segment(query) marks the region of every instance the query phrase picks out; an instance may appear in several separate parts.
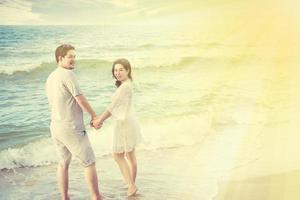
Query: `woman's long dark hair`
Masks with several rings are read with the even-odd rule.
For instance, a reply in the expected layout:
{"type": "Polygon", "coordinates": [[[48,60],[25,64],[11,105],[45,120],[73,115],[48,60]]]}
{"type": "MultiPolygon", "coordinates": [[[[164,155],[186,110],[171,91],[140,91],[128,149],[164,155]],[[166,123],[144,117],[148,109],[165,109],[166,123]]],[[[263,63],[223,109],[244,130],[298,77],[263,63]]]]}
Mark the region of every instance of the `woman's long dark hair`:
{"type": "Polygon", "coordinates": [[[128,60],[124,58],[119,58],[121,59],[118,59],[113,62],[112,69],[112,74],[113,76],[116,80],[115,84],[118,88],[122,83],[122,82],[117,80],[117,79],[114,74],[114,69],[116,64],[120,64],[124,67],[127,72],[128,70],[128,78],[131,79],[132,82],[131,70],[131,66],[128,60]]]}

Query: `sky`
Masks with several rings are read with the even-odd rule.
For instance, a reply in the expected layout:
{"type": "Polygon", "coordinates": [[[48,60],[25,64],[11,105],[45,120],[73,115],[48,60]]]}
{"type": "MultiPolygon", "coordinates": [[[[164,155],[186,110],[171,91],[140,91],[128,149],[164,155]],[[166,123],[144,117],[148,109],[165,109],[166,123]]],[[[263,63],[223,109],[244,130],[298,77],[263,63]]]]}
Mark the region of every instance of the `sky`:
{"type": "Polygon", "coordinates": [[[92,25],[127,24],[164,24],[195,23],[198,25],[204,22],[205,26],[212,24],[219,26],[223,26],[232,25],[232,20],[236,21],[245,16],[252,21],[260,21],[259,16],[267,17],[272,16],[279,18],[284,15],[293,15],[293,21],[298,21],[299,16],[300,4],[297,0],[187,0],[189,1],[178,0],[86,0],[0,0],[0,25],[92,25]]]}
{"type": "Polygon", "coordinates": [[[200,13],[205,13],[206,8],[212,5],[216,6],[229,5],[233,2],[240,1],[228,0],[207,0],[205,1],[193,0],[186,1],[178,0],[102,0],[20,0],[0,0],[0,25],[64,25],[68,24],[75,25],[94,25],[128,23],[136,24],[143,23],[162,23],[167,22],[169,23],[181,21],[185,21],[189,22],[193,21],[197,21],[200,13]]]}

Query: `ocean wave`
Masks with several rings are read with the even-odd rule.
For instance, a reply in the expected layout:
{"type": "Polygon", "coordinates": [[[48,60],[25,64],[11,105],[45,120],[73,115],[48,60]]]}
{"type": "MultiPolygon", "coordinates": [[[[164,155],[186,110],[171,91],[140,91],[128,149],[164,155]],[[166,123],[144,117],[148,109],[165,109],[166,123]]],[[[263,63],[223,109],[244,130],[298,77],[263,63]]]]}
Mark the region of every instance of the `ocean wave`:
{"type": "MultiPolygon", "coordinates": [[[[33,73],[37,73],[41,72],[48,71],[55,68],[57,66],[56,62],[43,62],[39,64],[34,64],[30,65],[28,64],[22,67],[23,68],[18,67],[4,66],[0,66],[0,76],[11,76],[23,74],[33,73]]],[[[85,59],[81,60],[78,60],[76,65],[79,66],[80,66],[81,69],[100,67],[104,65],[106,66],[109,64],[110,66],[112,62],[107,60],[89,59],[85,59]]]]}
{"type": "Polygon", "coordinates": [[[165,45],[159,44],[145,43],[147,44],[142,44],[137,46],[137,48],[141,49],[142,48],[180,48],[193,47],[197,48],[195,47],[199,47],[202,45],[195,43],[197,44],[192,43],[194,44],[188,44],[184,43],[180,44],[173,44],[167,45],[167,44],[165,45]]]}
{"type": "Polygon", "coordinates": [[[202,46],[207,46],[207,44],[193,43],[189,44],[185,43],[171,44],[164,44],[150,43],[146,43],[144,44],[140,44],[135,46],[133,45],[129,46],[121,45],[105,46],[101,47],[104,48],[107,50],[114,51],[118,51],[122,50],[127,51],[146,50],[160,49],[179,48],[199,48],[202,46]]]}
{"type": "MultiPolygon", "coordinates": [[[[131,63],[134,68],[140,69],[149,67],[154,68],[152,67],[158,68],[179,67],[183,67],[187,65],[192,63],[201,57],[194,57],[189,57],[167,58],[162,59],[160,58],[134,58],[130,60],[131,63]]],[[[31,73],[38,73],[49,72],[50,70],[55,68],[57,64],[54,62],[41,62],[43,63],[30,65],[28,64],[22,67],[0,66],[0,76],[4,77],[7,76],[23,75],[31,73]]],[[[81,70],[106,68],[108,67],[110,68],[113,62],[113,60],[89,59],[83,59],[77,61],[76,66],[81,70]]]]}
{"type": "Polygon", "coordinates": [[[35,167],[39,166],[48,165],[55,162],[56,160],[55,154],[52,152],[55,152],[54,145],[52,144],[52,140],[49,138],[43,138],[43,139],[33,142],[30,143],[22,147],[10,148],[1,151],[0,154],[0,162],[1,170],[5,169],[9,169],[23,167],[35,167]]]}
{"type": "Polygon", "coordinates": [[[162,68],[166,68],[164,69],[173,68],[171,69],[183,68],[197,61],[197,60],[201,59],[201,57],[193,56],[188,56],[184,57],[171,57],[157,58],[153,58],[149,59],[149,58],[133,60],[132,64],[134,68],[140,69],[149,68],[155,68],[153,69],[162,68]]]}
{"type": "Polygon", "coordinates": [[[39,64],[27,64],[21,65],[22,67],[3,66],[0,66],[0,76],[4,77],[7,76],[11,77],[12,76],[19,75],[23,75],[28,74],[34,72],[42,72],[49,69],[53,68],[53,66],[57,65],[53,62],[48,62],[50,63],[44,62],[43,62],[39,64]]]}
{"type": "MultiPolygon", "coordinates": [[[[167,148],[175,148],[193,145],[200,143],[211,131],[211,113],[202,113],[201,116],[195,115],[168,118],[159,120],[155,119],[142,120],[141,123],[143,139],[143,143],[137,148],[140,150],[150,151],[167,148]],[[194,127],[202,127],[198,129],[194,127]]],[[[35,167],[53,164],[57,162],[55,147],[51,138],[50,137],[46,137],[27,144],[21,147],[8,148],[0,151],[0,162],[1,170],[25,167],[35,167]]],[[[110,155],[111,151],[112,138],[110,133],[113,132],[113,128],[112,123],[107,123],[102,129],[98,130],[87,128],[90,140],[95,153],[96,157],[100,157],[110,155]]]]}

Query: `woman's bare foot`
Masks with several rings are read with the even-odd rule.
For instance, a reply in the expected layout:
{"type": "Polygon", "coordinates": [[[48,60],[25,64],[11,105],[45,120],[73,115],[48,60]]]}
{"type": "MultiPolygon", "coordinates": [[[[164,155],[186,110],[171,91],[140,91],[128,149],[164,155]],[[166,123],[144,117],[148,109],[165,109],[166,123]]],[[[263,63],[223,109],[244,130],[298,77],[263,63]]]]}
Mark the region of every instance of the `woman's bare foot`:
{"type": "Polygon", "coordinates": [[[135,195],[137,191],[137,187],[134,185],[128,187],[127,196],[131,196],[135,195]]]}

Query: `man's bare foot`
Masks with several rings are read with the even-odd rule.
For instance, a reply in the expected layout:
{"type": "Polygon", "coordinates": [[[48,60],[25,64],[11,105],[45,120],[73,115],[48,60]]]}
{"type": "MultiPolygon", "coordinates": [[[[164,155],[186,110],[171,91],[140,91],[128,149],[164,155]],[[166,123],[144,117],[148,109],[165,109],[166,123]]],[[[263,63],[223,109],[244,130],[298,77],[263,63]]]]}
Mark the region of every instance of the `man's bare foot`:
{"type": "Polygon", "coordinates": [[[128,187],[127,196],[131,196],[135,195],[137,191],[137,187],[134,185],[128,187]]]}
{"type": "Polygon", "coordinates": [[[63,197],[62,200],[70,200],[69,194],[67,197],[63,197]]]}
{"type": "Polygon", "coordinates": [[[97,195],[92,196],[92,200],[104,200],[104,196],[101,194],[97,195]]]}
{"type": "Polygon", "coordinates": [[[100,194],[100,200],[105,200],[105,198],[103,194],[101,192],[100,194]]]}

